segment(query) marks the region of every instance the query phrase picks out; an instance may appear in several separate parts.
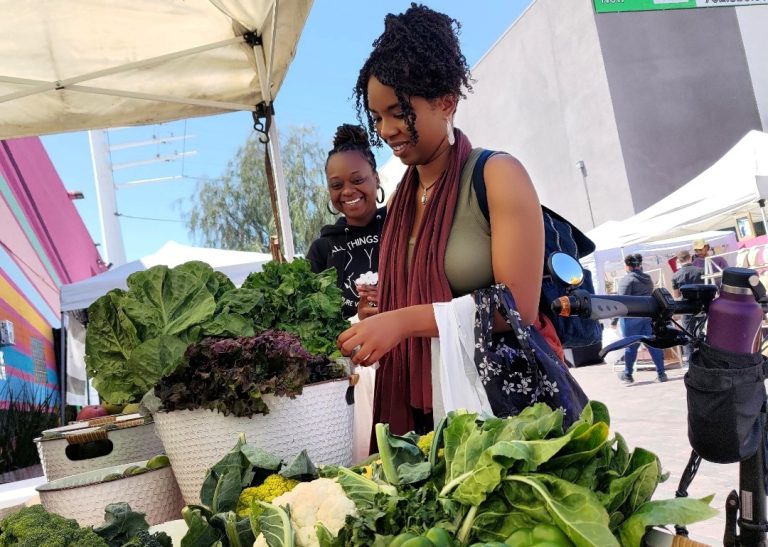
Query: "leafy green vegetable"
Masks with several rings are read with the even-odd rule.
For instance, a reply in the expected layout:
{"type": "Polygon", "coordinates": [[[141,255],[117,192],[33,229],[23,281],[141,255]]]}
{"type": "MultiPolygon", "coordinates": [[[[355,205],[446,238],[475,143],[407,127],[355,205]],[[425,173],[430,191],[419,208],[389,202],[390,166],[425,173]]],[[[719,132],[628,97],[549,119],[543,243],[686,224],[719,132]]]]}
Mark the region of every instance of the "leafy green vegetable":
{"type": "Polygon", "coordinates": [[[310,459],[306,451],[307,450],[302,450],[294,459],[291,463],[279,470],[279,474],[286,478],[300,480],[310,480],[317,477],[317,469],[310,459]]]}
{"type": "Polygon", "coordinates": [[[104,539],[110,547],[120,547],[141,531],[148,530],[149,526],[146,520],[144,513],[134,512],[128,503],[122,502],[108,504],[105,509],[104,523],[93,528],[94,532],[104,539]]]}
{"type": "Polygon", "coordinates": [[[421,481],[428,477],[431,471],[431,467],[418,446],[418,435],[398,436],[390,433],[388,424],[378,423],[375,427],[376,438],[382,463],[382,468],[388,482],[393,485],[408,484],[421,481]]]}
{"type": "Polygon", "coordinates": [[[216,305],[214,295],[207,287],[206,279],[217,295],[227,285],[206,263],[192,262],[171,269],[165,266],[155,266],[147,270],[133,273],[127,278],[128,292],[116,288],[95,301],[88,309],[88,328],[86,334],[86,368],[102,398],[111,403],[136,402],[161,378],[176,369],[181,363],[187,344],[198,340],[202,334],[200,326],[213,318],[216,305]]]}
{"type": "Polygon", "coordinates": [[[619,536],[624,547],[639,547],[648,527],[673,523],[681,525],[687,525],[716,515],[718,511],[710,507],[713,496],[709,496],[700,500],[685,498],[678,498],[670,500],[649,501],[639,507],[621,526],[619,530],[619,536]]]}
{"type": "Polygon", "coordinates": [[[236,510],[238,498],[242,489],[250,485],[255,475],[254,467],[260,467],[268,471],[278,470],[282,461],[246,443],[245,434],[240,435],[234,447],[217,462],[207,473],[200,491],[201,502],[208,507],[214,513],[232,511],[236,510]]]}
{"type": "Polygon", "coordinates": [[[258,518],[259,529],[264,536],[269,547],[294,547],[294,533],[290,521],[290,516],[287,509],[275,506],[258,500],[257,503],[263,510],[258,518]]]}
{"type": "Polygon", "coordinates": [[[221,546],[224,535],[220,530],[210,525],[209,520],[213,515],[207,509],[197,506],[187,506],[182,509],[182,516],[188,528],[187,532],[181,541],[181,547],[208,547],[221,546]]]}
{"type": "Polygon", "coordinates": [[[590,490],[546,474],[530,474],[528,475],[511,475],[505,479],[504,494],[511,505],[521,510],[539,522],[546,522],[550,519],[579,547],[585,546],[606,547],[620,545],[609,528],[609,516],[595,496],[590,490]]]}
{"type": "Polygon", "coordinates": [[[336,478],[347,496],[354,501],[357,506],[366,506],[373,507],[375,504],[375,498],[381,493],[395,497],[397,490],[388,484],[380,484],[374,481],[356,473],[346,468],[340,467],[337,470],[338,474],[336,478]]]}
{"type": "Polygon", "coordinates": [[[215,339],[207,338],[189,347],[185,355],[186,365],[161,380],[155,388],[155,394],[161,399],[164,409],[169,411],[183,409],[211,409],[226,415],[233,414],[239,417],[251,417],[255,414],[267,414],[269,409],[263,398],[264,394],[292,397],[300,395],[306,383],[338,378],[347,374],[342,366],[331,362],[325,356],[313,356],[304,349],[298,337],[287,332],[268,330],[251,337],[215,339]]]}
{"type": "Polygon", "coordinates": [[[332,268],[317,275],[311,271],[310,263],[303,259],[296,259],[289,263],[268,262],[261,271],[250,274],[242,285],[241,290],[252,290],[257,294],[252,297],[257,302],[251,312],[256,330],[276,329],[297,334],[306,350],[315,355],[327,355],[333,358],[340,355],[336,346],[336,337],[349,326],[342,316],[342,294],[336,283],[336,273],[332,268]]]}

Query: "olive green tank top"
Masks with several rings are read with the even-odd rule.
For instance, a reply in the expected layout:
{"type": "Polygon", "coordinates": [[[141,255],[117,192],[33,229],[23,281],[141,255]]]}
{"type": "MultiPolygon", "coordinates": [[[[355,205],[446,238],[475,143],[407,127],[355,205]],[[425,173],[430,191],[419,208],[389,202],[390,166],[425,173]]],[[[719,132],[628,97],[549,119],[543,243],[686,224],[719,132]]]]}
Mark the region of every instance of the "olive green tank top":
{"type": "MultiPolygon", "coordinates": [[[[462,296],[480,288],[490,287],[494,283],[491,258],[491,248],[490,225],[480,209],[471,179],[474,166],[483,149],[478,148],[472,150],[462,171],[458,198],[451,230],[447,244],[444,265],[446,276],[454,296],[462,296]]],[[[410,264],[415,244],[415,238],[409,238],[408,253],[408,261],[410,264]]]]}
{"type": "Polygon", "coordinates": [[[476,147],[470,154],[461,175],[459,193],[452,226],[445,253],[445,273],[454,296],[461,296],[481,288],[490,287],[494,281],[491,256],[491,235],[490,226],[479,206],[472,182],[472,172],[477,159],[483,150],[476,147]]]}

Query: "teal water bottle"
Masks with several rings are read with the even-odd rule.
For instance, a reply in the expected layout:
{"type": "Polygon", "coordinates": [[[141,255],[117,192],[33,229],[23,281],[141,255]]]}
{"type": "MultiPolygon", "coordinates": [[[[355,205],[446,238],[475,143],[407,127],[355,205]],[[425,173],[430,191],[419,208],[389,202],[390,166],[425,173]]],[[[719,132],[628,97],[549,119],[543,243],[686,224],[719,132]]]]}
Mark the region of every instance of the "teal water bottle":
{"type": "Polygon", "coordinates": [[[724,270],[719,295],[709,306],[707,333],[707,341],[712,347],[728,351],[740,353],[753,353],[759,351],[761,339],[761,330],[763,318],[763,313],[760,304],[756,301],[753,289],[760,283],[757,273],[752,269],[729,267],[724,270]]]}

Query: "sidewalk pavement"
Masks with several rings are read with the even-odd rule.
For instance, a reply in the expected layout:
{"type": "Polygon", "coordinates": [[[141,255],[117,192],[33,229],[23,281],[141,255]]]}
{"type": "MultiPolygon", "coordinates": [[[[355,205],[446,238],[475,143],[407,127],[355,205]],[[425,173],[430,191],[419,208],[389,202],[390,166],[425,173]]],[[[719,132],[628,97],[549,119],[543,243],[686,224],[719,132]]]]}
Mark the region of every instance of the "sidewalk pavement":
{"type": "MultiPolygon", "coordinates": [[[[572,374],[590,398],[600,401],[607,405],[611,419],[611,431],[619,432],[625,438],[630,449],[640,446],[655,453],[660,457],[663,471],[670,474],[669,479],[657,488],[654,499],[668,499],[673,497],[691,453],[687,435],[687,407],[683,376],[684,372],[679,368],[667,367],[669,382],[657,383],[655,370],[636,369],[634,374],[635,382],[629,385],[622,384],[610,364],[603,364],[571,369],[572,374]]],[[[689,526],[690,538],[711,545],[723,545],[725,497],[734,489],[738,490],[738,464],[721,465],[703,461],[689,490],[689,496],[699,498],[712,494],[716,495],[711,505],[720,511],[719,515],[709,520],[689,526]]]]}

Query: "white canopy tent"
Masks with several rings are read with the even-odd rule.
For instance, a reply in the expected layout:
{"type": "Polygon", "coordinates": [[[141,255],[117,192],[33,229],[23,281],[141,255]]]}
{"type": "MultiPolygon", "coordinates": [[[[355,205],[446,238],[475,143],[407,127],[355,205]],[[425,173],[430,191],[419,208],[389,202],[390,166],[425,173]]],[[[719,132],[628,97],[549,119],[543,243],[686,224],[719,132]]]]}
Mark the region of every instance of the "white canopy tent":
{"type": "Polygon", "coordinates": [[[313,0],[133,0],[36,0],[32,2],[0,1],[0,10],[7,15],[0,22],[0,139],[119,126],[147,124],[232,111],[253,111],[270,139],[268,149],[273,167],[283,250],[287,257],[293,257],[293,243],[275,125],[271,123],[273,101],[284,79],[313,0]]]}
{"type": "Polygon", "coordinates": [[[88,279],[61,287],[60,299],[62,312],[69,312],[87,308],[91,303],[111,290],[116,288],[127,289],[126,279],[132,273],[145,270],[156,265],[164,265],[173,267],[188,261],[200,261],[208,263],[213,269],[225,273],[238,287],[251,272],[261,271],[263,264],[272,260],[271,255],[263,253],[226,250],[195,247],[180,244],[170,240],[154,253],[130,262],[88,279]]]}
{"type": "Polygon", "coordinates": [[[63,318],[62,322],[66,329],[66,403],[77,405],[85,405],[97,400],[97,394],[92,390],[86,390],[87,385],[84,356],[85,352],[85,329],[78,319],[78,311],[87,308],[91,303],[111,290],[117,288],[127,289],[126,277],[135,272],[145,270],[156,265],[164,265],[173,267],[188,261],[195,260],[207,263],[216,270],[225,274],[238,286],[243,282],[249,273],[261,271],[263,264],[273,259],[270,254],[192,247],[169,241],[160,248],[157,252],[115,268],[89,279],[61,287],[61,306],[63,318]]]}
{"type": "Polygon", "coordinates": [[[623,221],[611,221],[595,228],[587,234],[596,244],[598,249],[618,248],[630,245],[735,226],[735,219],[750,212],[757,221],[761,218],[758,200],[768,195],[761,192],[762,182],[768,183],[768,140],[768,134],[760,131],[750,131],[721,158],[709,168],[677,190],[648,208],[623,221]]]}

